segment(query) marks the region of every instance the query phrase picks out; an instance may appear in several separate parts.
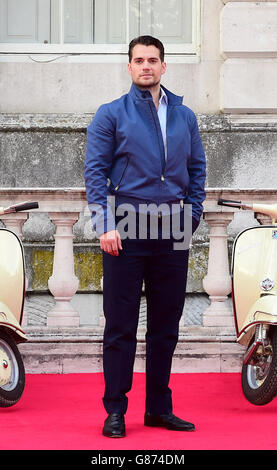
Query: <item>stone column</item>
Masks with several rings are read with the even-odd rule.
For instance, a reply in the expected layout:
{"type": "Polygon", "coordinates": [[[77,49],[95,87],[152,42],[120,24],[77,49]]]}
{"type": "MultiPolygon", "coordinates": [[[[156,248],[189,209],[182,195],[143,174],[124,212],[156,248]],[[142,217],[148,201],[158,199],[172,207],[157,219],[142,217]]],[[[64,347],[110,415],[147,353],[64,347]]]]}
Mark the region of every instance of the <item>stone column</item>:
{"type": "MultiPolygon", "coordinates": [[[[4,223],[7,229],[12,231],[13,232],[18,236],[21,241],[22,237],[22,227],[28,218],[28,213],[20,212],[14,212],[16,213],[5,214],[1,216],[1,219],[4,223]]],[[[23,327],[27,326],[28,320],[27,315],[24,310],[23,312],[22,325],[23,327]]],[[[28,286],[28,280],[26,276],[25,277],[25,290],[27,290],[28,286]]]]}
{"type": "Polygon", "coordinates": [[[62,326],[69,327],[78,327],[80,323],[79,313],[75,311],[71,303],[71,299],[78,289],[79,281],[74,272],[73,239],[73,226],[78,219],[79,213],[49,213],[50,218],[56,227],[54,256],[53,273],[48,282],[49,288],[55,299],[56,303],[52,310],[48,312],[47,321],[47,326],[52,327],[58,327],[62,326]]]}
{"type": "Polygon", "coordinates": [[[227,227],[233,218],[233,212],[212,212],[210,213],[205,213],[204,217],[208,224],[210,229],[209,239],[210,239],[208,267],[208,271],[203,280],[203,286],[205,290],[209,295],[211,303],[203,314],[203,326],[234,326],[233,314],[227,302],[228,296],[231,292],[231,279],[229,271],[227,236],[227,227]]]}
{"type": "MultiPolygon", "coordinates": [[[[102,311],[99,316],[99,325],[104,331],[105,325],[105,320],[104,311],[102,311]]],[[[103,276],[101,279],[101,283],[102,293],[103,291],[103,276]]]]}

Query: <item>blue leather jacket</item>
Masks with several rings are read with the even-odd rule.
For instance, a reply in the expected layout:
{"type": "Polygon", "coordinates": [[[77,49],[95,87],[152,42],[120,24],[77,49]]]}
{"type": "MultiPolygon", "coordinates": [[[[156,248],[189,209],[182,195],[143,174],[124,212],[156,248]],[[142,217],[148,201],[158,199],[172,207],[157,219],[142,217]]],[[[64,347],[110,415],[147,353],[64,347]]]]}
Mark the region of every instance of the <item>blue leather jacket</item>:
{"type": "Polygon", "coordinates": [[[108,195],[115,195],[117,203],[128,202],[135,204],[139,201],[157,204],[175,202],[183,199],[184,203],[192,205],[192,217],[199,222],[203,209],[202,203],[205,197],[206,160],[195,115],[192,110],[182,104],[182,97],[177,96],[163,87],[168,98],[167,121],[167,159],[165,155],[163,139],[157,112],[150,92],[141,90],[133,84],[129,92],[120,98],[100,107],[87,130],[87,142],[85,168],[85,179],[88,205],[97,212],[97,207],[102,209],[106,221],[107,217],[107,199],[108,195]]]}

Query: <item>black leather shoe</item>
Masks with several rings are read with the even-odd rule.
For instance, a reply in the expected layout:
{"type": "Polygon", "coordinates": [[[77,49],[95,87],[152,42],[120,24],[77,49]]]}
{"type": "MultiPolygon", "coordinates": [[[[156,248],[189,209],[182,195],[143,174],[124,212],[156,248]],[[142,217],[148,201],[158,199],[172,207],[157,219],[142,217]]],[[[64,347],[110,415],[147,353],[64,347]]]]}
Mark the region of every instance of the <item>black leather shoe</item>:
{"type": "Polygon", "coordinates": [[[171,413],[166,415],[157,415],[149,413],[145,413],[144,420],[144,425],[146,426],[159,427],[163,427],[170,430],[183,431],[194,431],[195,429],[194,424],[185,421],[177,417],[171,413]]]}
{"type": "Polygon", "coordinates": [[[114,437],[116,438],[125,437],[126,433],[125,432],[125,425],[124,414],[112,413],[110,414],[109,414],[104,423],[103,431],[103,435],[107,437],[114,437]]]}

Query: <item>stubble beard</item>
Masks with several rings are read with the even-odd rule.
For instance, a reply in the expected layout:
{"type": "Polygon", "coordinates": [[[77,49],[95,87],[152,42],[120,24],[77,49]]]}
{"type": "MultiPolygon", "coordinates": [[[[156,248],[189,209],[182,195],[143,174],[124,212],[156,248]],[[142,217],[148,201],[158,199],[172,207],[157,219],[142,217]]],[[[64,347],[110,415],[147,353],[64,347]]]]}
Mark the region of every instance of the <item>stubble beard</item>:
{"type": "Polygon", "coordinates": [[[147,90],[147,89],[150,90],[160,85],[160,80],[158,80],[154,82],[147,84],[140,83],[140,81],[138,80],[133,82],[135,83],[134,84],[140,88],[140,89],[147,90]]]}

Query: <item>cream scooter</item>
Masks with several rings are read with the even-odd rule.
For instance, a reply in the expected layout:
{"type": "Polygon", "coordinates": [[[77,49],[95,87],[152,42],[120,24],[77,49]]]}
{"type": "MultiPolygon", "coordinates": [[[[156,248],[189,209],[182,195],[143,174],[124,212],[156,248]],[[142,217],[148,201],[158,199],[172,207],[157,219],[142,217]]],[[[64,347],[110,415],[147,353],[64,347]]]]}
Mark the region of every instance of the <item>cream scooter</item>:
{"type": "Polygon", "coordinates": [[[264,405],[270,402],[277,395],[277,223],[277,204],[245,204],[241,202],[219,199],[218,204],[252,211],[270,216],[273,225],[265,225],[250,227],[238,234],[233,246],[231,274],[232,282],[232,295],[237,341],[242,345],[246,346],[242,368],[242,386],[243,392],[248,401],[256,405],[264,405]]]}
{"type": "MultiPolygon", "coordinates": [[[[0,407],[8,407],[14,405],[21,398],[25,385],[25,370],[22,358],[18,348],[16,344],[27,341],[26,335],[21,327],[25,293],[25,271],[23,250],[22,243],[15,233],[5,228],[1,228],[0,231],[0,407]]],[[[38,202],[27,202],[4,208],[0,207],[0,215],[33,209],[38,208],[38,202]]]]}

